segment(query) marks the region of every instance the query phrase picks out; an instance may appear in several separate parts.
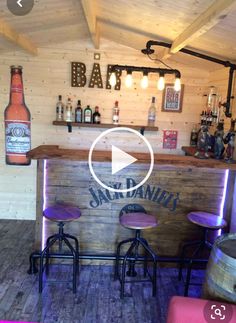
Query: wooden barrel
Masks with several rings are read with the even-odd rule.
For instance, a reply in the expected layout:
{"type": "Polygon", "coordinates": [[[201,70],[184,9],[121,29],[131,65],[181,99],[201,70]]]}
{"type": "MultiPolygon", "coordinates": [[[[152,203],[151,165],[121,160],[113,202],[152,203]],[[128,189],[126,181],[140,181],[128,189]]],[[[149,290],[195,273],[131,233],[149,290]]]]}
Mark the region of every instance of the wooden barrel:
{"type": "Polygon", "coordinates": [[[216,239],[210,255],[206,271],[206,275],[205,280],[203,287],[203,296],[204,298],[227,301],[232,303],[236,303],[236,234],[224,234],[216,239]]]}

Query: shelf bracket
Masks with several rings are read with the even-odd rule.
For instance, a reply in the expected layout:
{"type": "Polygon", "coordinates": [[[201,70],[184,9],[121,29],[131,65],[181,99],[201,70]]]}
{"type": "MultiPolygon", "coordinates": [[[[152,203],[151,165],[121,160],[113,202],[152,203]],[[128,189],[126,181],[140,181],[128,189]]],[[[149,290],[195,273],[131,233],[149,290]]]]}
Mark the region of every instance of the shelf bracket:
{"type": "Polygon", "coordinates": [[[146,127],[141,127],[140,130],[140,134],[144,136],[145,128],[146,127]]]}
{"type": "Polygon", "coordinates": [[[70,133],[72,133],[72,123],[71,122],[67,122],[67,126],[69,134],[70,133]]]}

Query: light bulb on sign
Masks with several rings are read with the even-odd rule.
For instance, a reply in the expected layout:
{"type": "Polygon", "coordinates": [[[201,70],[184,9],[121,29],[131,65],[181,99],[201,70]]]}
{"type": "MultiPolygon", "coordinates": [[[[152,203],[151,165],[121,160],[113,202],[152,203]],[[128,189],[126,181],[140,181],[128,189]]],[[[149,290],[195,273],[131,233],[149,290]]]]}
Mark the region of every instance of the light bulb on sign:
{"type": "Polygon", "coordinates": [[[159,79],[158,80],[157,86],[158,90],[162,91],[164,89],[165,85],[165,80],[163,75],[160,75],[159,79]]]}
{"type": "Polygon", "coordinates": [[[125,84],[127,88],[130,88],[132,86],[133,82],[132,76],[131,72],[127,72],[127,75],[125,80],[125,84]]]}
{"type": "Polygon", "coordinates": [[[110,83],[111,87],[115,87],[116,83],[117,83],[116,78],[116,74],[113,72],[112,72],[109,79],[109,85],[110,83]]]}
{"type": "Polygon", "coordinates": [[[181,87],[181,83],[180,78],[176,78],[175,81],[174,87],[175,91],[180,91],[181,87]]]}
{"type": "Polygon", "coordinates": [[[144,73],[140,83],[142,88],[142,89],[146,89],[148,86],[148,78],[147,74],[144,73]]]}

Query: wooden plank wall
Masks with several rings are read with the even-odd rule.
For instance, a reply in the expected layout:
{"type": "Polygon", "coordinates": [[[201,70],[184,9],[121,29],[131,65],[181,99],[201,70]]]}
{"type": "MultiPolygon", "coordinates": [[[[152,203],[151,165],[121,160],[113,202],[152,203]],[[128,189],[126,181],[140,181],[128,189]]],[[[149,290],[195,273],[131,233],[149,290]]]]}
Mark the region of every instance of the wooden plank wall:
{"type": "MultiPolygon", "coordinates": [[[[80,207],[82,214],[81,218],[66,225],[66,230],[80,238],[82,252],[99,253],[113,253],[118,242],[131,236],[131,231],[122,227],[119,223],[119,213],[122,207],[130,203],[137,203],[143,205],[148,212],[156,216],[159,224],[157,228],[146,230],[143,234],[160,255],[178,255],[182,241],[200,238],[202,232],[199,227],[189,222],[186,218],[187,213],[193,210],[204,210],[211,213],[219,214],[222,200],[225,170],[155,166],[152,174],[148,181],[140,188],[133,192],[120,194],[111,192],[107,195],[106,190],[96,183],[92,177],[86,162],[55,160],[47,160],[46,169],[46,198],[44,202],[46,206],[52,205],[57,201],[61,201],[76,205],[80,207]],[[100,201],[98,206],[94,193],[100,201]],[[150,189],[148,194],[148,184],[150,189]],[[107,197],[110,196],[112,200],[107,197]]],[[[124,183],[131,178],[136,180],[146,174],[146,165],[132,165],[131,170],[121,170],[121,174],[112,176],[113,182],[124,183]]],[[[108,182],[111,177],[107,175],[110,171],[110,163],[100,163],[96,171],[97,176],[108,182]]],[[[41,233],[42,211],[38,208],[36,237],[37,247],[41,244],[40,231],[41,233]]],[[[56,232],[58,229],[55,223],[48,221],[45,225],[46,237],[56,232]]],[[[41,174],[43,161],[39,161],[39,173],[41,174]]],[[[42,175],[38,186],[42,187],[42,175]]]]}
{"type": "MultiPolygon", "coordinates": [[[[209,73],[193,66],[191,67],[177,63],[173,63],[173,68],[179,69],[182,74],[182,80],[185,86],[182,113],[171,113],[161,112],[162,93],[156,89],[156,80],[153,75],[150,86],[147,90],[142,90],[139,85],[140,75],[135,74],[135,84],[133,89],[127,89],[123,87],[121,91],[101,89],[90,89],[87,84],[84,88],[71,88],[70,83],[70,61],[84,62],[87,67],[87,75],[89,80],[94,60],[94,51],[87,42],[81,40],[77,42],[72,42],[40,48],[38,57],[32,57],[17,52],[2,54],[0,58],[0,102],[1,106],[0,123],[1,132],[0,141],[0,167],[1,171],[0,190],[0,218],[35,219],[36,191],[36,164],[34,160],[29,168],[6,166],[4,158],[4,132],[3,113],[9,99],[9,87],[10,79],[9,66],[13,64],[21,64],[24,68],[24,83],[26,102],[32,114],[32,147],[44,144],[57,144],[70,148],[89,148],[92,142],[102,130],[92,129],[73,129],[73,134],[68,134],[65,128],[51,125],[55,117],[55,106],[58,94],[62,94],[64,100],[70,95],[75,106],[77,99],[81,99],[83,107],[90,103],[92,107],[99,105],[103,122],[111,122],[112,109],[115,99],[120,101],[120,121],[127,123],[146,124],[148,110],[152,96],[157,96],[157,124],[160,129],[158,133],[147,133],[146,136],[152,145],[155,152],[162,152],[162,137],[164,129],[174,129],[179,131],[177,150],[172,151],[164,150],[168,153],[181,153],[181,146],[189,144],[190,133],[193,123],[199,122],[199,115],[202,109],[202,96],[209,84],[209,73]]],[[[107,64],[122,64],[143,66],[158,66],[146,57],[137,51],[120,46],[115,43],[104,41],[101,50],[97,51],[101,54],[100,64],[105,83],[106,70],[107,64]]],[[[120,141],[121,149],[128,149],[131,143],[123,135],[120,141]]],[[[171,81],[170,77],[167,81],[171,81]]]]}

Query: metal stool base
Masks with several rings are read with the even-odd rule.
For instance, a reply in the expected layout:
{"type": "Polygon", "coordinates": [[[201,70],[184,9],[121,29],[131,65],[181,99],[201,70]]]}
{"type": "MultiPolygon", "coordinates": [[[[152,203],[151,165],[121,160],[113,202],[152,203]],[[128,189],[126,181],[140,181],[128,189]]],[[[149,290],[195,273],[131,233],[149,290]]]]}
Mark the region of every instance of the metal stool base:
{"type": "Polygon", "coordinates": [[[140,237],[140,230],[135,230],[135,237],[120,242],[117,247],[116,253],[115,270],[114,279],[120,281],[121,287],[120,295],[123,299],[124,293],[125,283],[129,283],[151,281],[152,283],[152,295],[156,297],[156,283],[157,261],[157,256],[152,250],[149,246],[146,240],[140,237]],[[125,280],[125,276],[134,277],[137,275],[135,268],[135,263],[139,261],[144,261],[144,277],[149,276],[149,279],[141,280],[125,280]],[[121,251],[121,247],[130,242],[130,247],[123,257],[120,255],[121,251]],[[151,275],[147,267],[148,261],[152,261],[153,265],[153,271],[151,275]],[[139,247],[142,246],[145,252],[145,257],[139,255],[139,247]],[[126,272],[127,266],[127,262],[129,262],[129,270],[126,272]],[[122,260],[121,271],[120,275],[120,261],[122,260]]]}
{"type": "MultiPolygon", "coordinates": [[[[72,279],[73,293],[76,293],[77,277],[77,273],[79,257],[79,244],[77,238],[68,234],[64,233],[63,226],[64,228],[64,224],[63,222],[59,222],[58,224],[59,228],[59,232],[58,233],[51,236],[47,239],[46,246],[41,252],[39,258],[39,293],[42,293],[43,287],[43,272],[45,267],[48,274],[49,270],[49,259],[52,258],[53,254],[54,253],[50,253],[50,249],[57,241],[59,244],[59,251],[63,259],[65,254],[62,251],[62,245],[63,243],[67,246],[70,251],[71,256],[72,254],[73,264],[73,277],[72,279]],[[75,244],[75,247],[71,244],[69,240],[73,240],[75,244]],[[44,259],[46,259],[45,266],[44,263],[44,259]]],[[[33,262],[34,265],[30,268],[29,273],[33,273],[37,272],[37,268],[33,262]]]]}
{"type": "MultiPolygon", "coordinates": [[[[195,259],[201,251],[207,248],[210,249],[212,248],[212,244],[208,241],[207,240],[208,229],[206,228],[204,231],[204,238],[201,240],[189,242],[183,245],[181,255],[181,259],[179,269],[178,278],[179,282],[183,277],[183,270],[184,264],[187,264],[187,270],[186,281],[184,281],[184,296],[188,296],[189,287],[190,285],[194,285],[196,284],[192,283],[191,282],[192,267],[195,259]],[[186,249],[193,246],[196,246],[196,248],[192,254],[191,257],[186,258],[186,249]]],[[[203,264],[207,263],[207,259],[203,258],[202,262],[198,261],[198,263],[204,263],[203,264]]]]}

